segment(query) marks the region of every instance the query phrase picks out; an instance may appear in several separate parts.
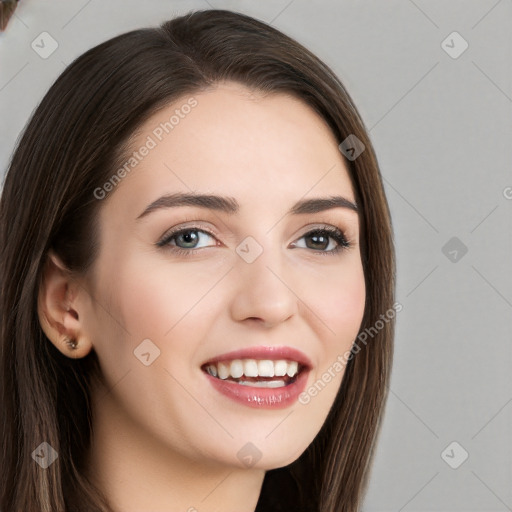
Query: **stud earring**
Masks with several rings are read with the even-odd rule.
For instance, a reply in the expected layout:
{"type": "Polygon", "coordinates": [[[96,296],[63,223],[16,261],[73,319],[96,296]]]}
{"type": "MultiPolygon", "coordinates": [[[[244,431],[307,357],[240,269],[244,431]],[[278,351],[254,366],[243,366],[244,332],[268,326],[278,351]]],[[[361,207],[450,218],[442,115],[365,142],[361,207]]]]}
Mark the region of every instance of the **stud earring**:
{"type": "Polygon", "coordinates": [[[77,348],[78,344],[75,339],[68,338],[66,341],[66,342],[71,349],[73,350],[77,348]]]}

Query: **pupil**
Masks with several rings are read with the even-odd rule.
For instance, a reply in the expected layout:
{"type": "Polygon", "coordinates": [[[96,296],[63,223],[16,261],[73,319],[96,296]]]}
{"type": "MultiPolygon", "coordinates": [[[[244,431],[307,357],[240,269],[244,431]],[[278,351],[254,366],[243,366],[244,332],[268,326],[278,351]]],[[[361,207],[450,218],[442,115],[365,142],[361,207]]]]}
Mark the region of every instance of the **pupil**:
{"type": "Polygon", "coordinates": [[[181,237],[185,242],[185,244],[189,244],[190,243],[193,245],[197,240],[197,235],[192,235],[193,232],[191,231],[180,235],[181,237]]]}
{"type": "MultiPolygon", "coordinates": [[[[321,244],[319,245],[325,246],[325,242],[329,239],[323,235],[311,235],[310,239],[311,238],[312,239],[314,244],[321,244]],[[323,239],[323,243],[318,241],[321,240],[323,239]]],[[[325,247],[321,247],[323,248],[325,247]]]]}

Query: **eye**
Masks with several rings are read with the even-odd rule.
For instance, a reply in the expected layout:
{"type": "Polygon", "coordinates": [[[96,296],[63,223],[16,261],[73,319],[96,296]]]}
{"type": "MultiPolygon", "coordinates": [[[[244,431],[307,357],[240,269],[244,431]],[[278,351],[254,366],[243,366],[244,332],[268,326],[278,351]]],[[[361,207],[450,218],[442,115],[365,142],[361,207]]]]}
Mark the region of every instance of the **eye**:
{"type": "MultiPolygon", "coordinates": [[[[327,226],[327,227],[318,228],[310,231],[301,237],[301,239],[307,239],[311,240],[311,243],[306,243],[306,247],[322,254],[336,254],[344,249],[351,247],[351,245],[341,230],[337,228],[327,226]],[[336,244],[332,243],[333,240],[336,244]],[[327,251],[326,249],[330,247],[327,251]]],[[[305,248],[303,246],[299,246],[294,242],[295,247],[305,248]]]]}
{"type": "MultiPolygon", "coordinates": [[[[201,240],[206,241],[207,237],[216,239],[214,235],[205,229],[201,229],[197,226],[192,226],[186,228],[176,229],[166,234],[156,245],[170,250],[177,255],[181,255],[188,256],[197,250],[218,245],[217,243],[200,246],[201,240]]],[[[344,249],[351,247],[351,244],[340,229],[330,226],[326,226],[309,231],[298,240],[306,239],[312,241],[302,246],[296,242],[292,244],[293,247],[310,249],[320,254],[328,254],[333,255],[338,253],[344,249]]]]}
{"type": "MultiPolygon", "coordinates": [[[[168,246],[172,251],[178,254],[189,254],[191,250],[203,248],[203,247],[198,246],[202,238],[214,237],[214,235],[204,230],[197,227],[190,227],[173,231],[165,235],[156,245],[160,247],[168,246]]],[[[209,246],[214,246],[218,244],[214,244],[209,246]]]]}

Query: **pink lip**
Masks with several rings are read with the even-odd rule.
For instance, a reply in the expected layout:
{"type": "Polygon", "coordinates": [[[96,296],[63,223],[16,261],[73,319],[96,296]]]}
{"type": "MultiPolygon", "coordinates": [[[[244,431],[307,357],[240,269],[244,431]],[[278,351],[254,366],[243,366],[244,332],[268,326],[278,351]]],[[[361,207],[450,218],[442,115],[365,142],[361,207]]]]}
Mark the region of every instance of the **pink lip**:
{"type": "Polygon", "coordinates": [[[309,370],[303,370],[298,375],[294,382],[285,386],[278,388],[261,388],[242,385],[230,380],[223,380],[205,373],[208,380],[215,389],[225,396],[243,405],[255,408],[266,409],[282,409],[291,406],[297,401],[299,396],[304,390],[306,386],[309,374],[309,370]]]}
{"type": "Polygon", "coordinates": [[[297,349],[290,347],[277,347],[260,346],[256,347],[250,347],[222,354],[211,359],[204,363],[202,366],[212,363],[216,363],[220,361],[231,361],[235,359],[256,359],[260,360],[264,359],[273,360],[278,360],[283,359],[291,361],[296,361],[306,369],[311,369],[313,365],[312,365],[311,361],[304,353],[297,349]]]}
{"type": "Polygon", "coordinates": [[[233,400],[249,407],[271,409],[282,409],[290,406],[297,401],[298,397],[305,389],[310,371],[313,366],[311,360],[300,350],[289,347],[279,347],[257,346],[229,352],[212,358],[202,365],[203,371],[208,364],[226,361],[231,361],[235,359],[280,360],[297,361],[299,365],[299,372],[294,382],[279,388],[265,388],[243,385],[236,382],[217,378],[204,371],[206,376],[213,387],[222,394],[233,400]]]}

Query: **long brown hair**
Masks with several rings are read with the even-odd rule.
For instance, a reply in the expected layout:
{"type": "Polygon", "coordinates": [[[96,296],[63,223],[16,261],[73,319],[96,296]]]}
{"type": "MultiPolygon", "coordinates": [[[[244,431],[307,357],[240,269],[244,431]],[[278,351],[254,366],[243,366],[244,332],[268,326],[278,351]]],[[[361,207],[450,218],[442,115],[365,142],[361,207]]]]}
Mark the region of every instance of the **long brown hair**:
{"type": "MultiPolygon", "coordinates": [[[[306,48],[272,27],[248,16],[225,10],[194,11],[163,23],[160,27],[135,30],[113,38],[87,51],[68,66],[48,91],[28,123],[11,158],[0,201],[0,415],[0,509],[4,512],[111,512],[107,501],[82,473],[91,433],[90,383],[99,374],[99,363],[94,350],[82,359],[67,358],[44,336],[37,315],[37,299],[43,268],[50,248],[54,249],[73,275],[84,275],[90,270],[98,251],[98,212],[101,205],[93,191],[108,181],[119,162],[125,161],[131,135],[152,113],[185,95],[198,93],[223,80],[235,81],[258,91],[290,93],[310,106],[326,121],[339,143],[354,134],[366,147],[357,158],[345,158],[359,207],[361,252],[368,296],[360,332],[373,326],[394,304],[395,266],[390,217],[377,160],[365,126],[353,102],[334,72],[306,48]],[[35,463],[31,453],[45,441],[59,454],[55,462],[45,469],[35,463]]],[[[391,366],[394,320],[385,321],[369,343],[348,361],[342,385],[322,429],[304,453],[291,465],[266,472],[257,511],[286,510],[329,512],[355,512],[359,508],[366,485],[385,400],[391,366]]]]}

